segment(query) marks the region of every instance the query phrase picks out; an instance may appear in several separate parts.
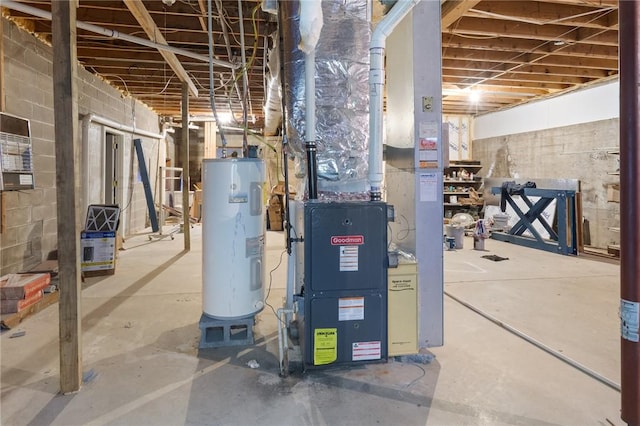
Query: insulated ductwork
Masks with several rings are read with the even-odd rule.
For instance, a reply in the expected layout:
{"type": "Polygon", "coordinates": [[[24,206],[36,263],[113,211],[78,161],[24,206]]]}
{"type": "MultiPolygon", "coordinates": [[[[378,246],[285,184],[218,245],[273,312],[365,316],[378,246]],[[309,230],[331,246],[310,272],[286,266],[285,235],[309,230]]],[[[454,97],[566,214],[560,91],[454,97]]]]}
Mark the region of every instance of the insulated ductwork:
{"type": "Polygon", "coordinates": [[[264,132],[265,136],[272,136],[276,135],[282,119],[281,85],[280,78],[279,42],[277,34],[272,35],[273,43],[273,48],[269,50],[268,59],[268,67],[269,71],[266,78],[267,84],[267,90],[265,104],[265,123],[264,132]]]}
{"type": "MultiPolygon", "coordinates": [[[[368,99],[369,44],[370,36],[367,0],[322,0],[323,25],[315,52],[315,67],[316,133],[318,173],[318,188],[320,198],[337,199],[368,199],[368,99]]],[[[299,177],[305,174],[306,111],[305,96],[305,55],[300,48],[300,1],[279,2],[282,9],[283,40],[285,81],[286,121],[290,152],[294,156],[299,177]]]]}

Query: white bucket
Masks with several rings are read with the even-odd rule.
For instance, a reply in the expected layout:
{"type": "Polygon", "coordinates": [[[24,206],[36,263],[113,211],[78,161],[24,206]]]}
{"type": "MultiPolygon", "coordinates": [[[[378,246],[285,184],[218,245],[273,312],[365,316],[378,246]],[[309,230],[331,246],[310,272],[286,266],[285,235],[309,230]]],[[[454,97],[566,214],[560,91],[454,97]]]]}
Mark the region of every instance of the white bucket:
{"type": "Polygon", "coordinates": [[[497,230],[503,230],[507,228],[508,226],[509,215],[504,213],[498,213],[494,215],[493,216],[493,228],[497,230]]]}
{"type": "Polygon", "coordinates": [[[484,248],[485,244],[484,238],[474,237],[474,248],[475,250],[484,251],[484,248]]]}
{"type": "Polygon", "coordinates": [[[462,249],[464,240],[464,227],[448,225],[446,228],[446,236],[455,238],[455,249],[462,249]]]}

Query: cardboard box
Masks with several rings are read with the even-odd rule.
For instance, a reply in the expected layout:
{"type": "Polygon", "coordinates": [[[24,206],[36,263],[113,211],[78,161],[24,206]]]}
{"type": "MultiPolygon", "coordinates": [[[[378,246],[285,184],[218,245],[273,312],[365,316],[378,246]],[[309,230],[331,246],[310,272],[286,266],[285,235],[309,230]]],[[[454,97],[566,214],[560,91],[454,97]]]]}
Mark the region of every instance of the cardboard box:
{"type": "Polygon", "coordinates": [[[115,272],[116,254],[116,232],[81,232],[81,268],[82,272],[100,271],[106,274],[112,274],[115,272]]]}
{"type": "Polygon", "coordinates": [[[417,314],[417,263],[400,263],[397,268],[388,268],[388,356],[394,356],[414,354],[418,353],[417,314]]]}
{"type": "Polygon", "coordinates": [[[51,283],[50,274],[46,273],[36,273],[34,274],[11,274],[0,277],[0,299],[4,300],[9,299],[17,300],[22,299],[28,299],[35,294],[41,291],[51,283]]]}
{"type": "Polygon", "coordinates": [[[43,297],[43,291],[39,290],[28,297],[24,299],[12,299],[0,300],[0,313],[4,314],[13,313],[17,313],[41,300],[43,297]]]}
{"type": "Polygon", "coordinates": [[[281,199],[279,195],[272,195],[270,199],[268,209],[267,207],[269,223],[270,230],[275,231],[283,231],[283,208],[281,199]]]}

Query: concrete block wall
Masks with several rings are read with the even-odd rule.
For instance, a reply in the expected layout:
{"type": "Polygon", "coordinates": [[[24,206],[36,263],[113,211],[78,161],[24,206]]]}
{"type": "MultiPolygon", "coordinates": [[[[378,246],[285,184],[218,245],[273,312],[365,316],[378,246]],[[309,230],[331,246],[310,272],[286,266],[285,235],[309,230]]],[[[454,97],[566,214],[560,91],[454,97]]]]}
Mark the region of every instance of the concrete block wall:
{"type": "MultiPolygon", "coordinates": [[[[0,275],[25,270],[48,258],[57,248],[56,179],[52,68],[52,48],[2,17],[4,42],[5,112],[30,120],[33,146],[35,178],[35,190],[3,192],[3,206],[5,214],[3,226],[4,232],[0,233],[0,275]]],[[[80,67],[78,71],[78,107],[80,115],[93,113],[126,125],[153,132],[159,132],[157,115],[139,102],[135,102],[99,78],[80,67]]],[[[145,227],[147,222],[146,207],[142,185],[137,180],[137,164],[129,168],[130,160],[135,158],[131,149],[131,135],[124,135],[125,142],[123,163],[132,183],[125,192],[125,199],[130,202],[123,226],[129,234],[145,227]]],[[[143,138],[148,163],[154,164],[158,155],[164,155],[163,141],[143,138]]],[[[153,173],[151,181],[154,186],[157,175],[153,173]]],[[[83,132],[78,128],[79,144],[83,132]]],[[[80,214],[80,221],[84,222],[84,210],[80,214]]]]}
{"type": "Polygon", "coordinates": [[[500,177],[530,179],[542,178],[559,179],[579,179],[581,183],[583,210],[583,217],[587,220],[592,246],[602,248],[619,243],[619,233],[610,229],[619,226],[619,204],[608,201],[607,190],[610,185],[618,182],[618,176],[610,174],[619,168],[618,155],[610,153],[618,149],[619,133],[619,120],[615,118],[581,124],[483,139],[473,141],[473,159],[481,161],[483,166],[480,175],[484,177],[500,177]]]}

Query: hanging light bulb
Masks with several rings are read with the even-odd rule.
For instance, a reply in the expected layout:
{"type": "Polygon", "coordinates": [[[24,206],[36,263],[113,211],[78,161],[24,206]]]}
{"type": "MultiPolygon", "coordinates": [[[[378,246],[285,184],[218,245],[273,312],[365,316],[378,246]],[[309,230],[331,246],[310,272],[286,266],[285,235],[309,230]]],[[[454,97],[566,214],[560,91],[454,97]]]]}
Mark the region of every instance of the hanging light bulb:
{"type": "Polygon", "coordinates": [[[469,94],[469,101],[474,104],[475,104],[479,103],[481,96],[480,92],[476,90],[471,90],[469,94]]]}

